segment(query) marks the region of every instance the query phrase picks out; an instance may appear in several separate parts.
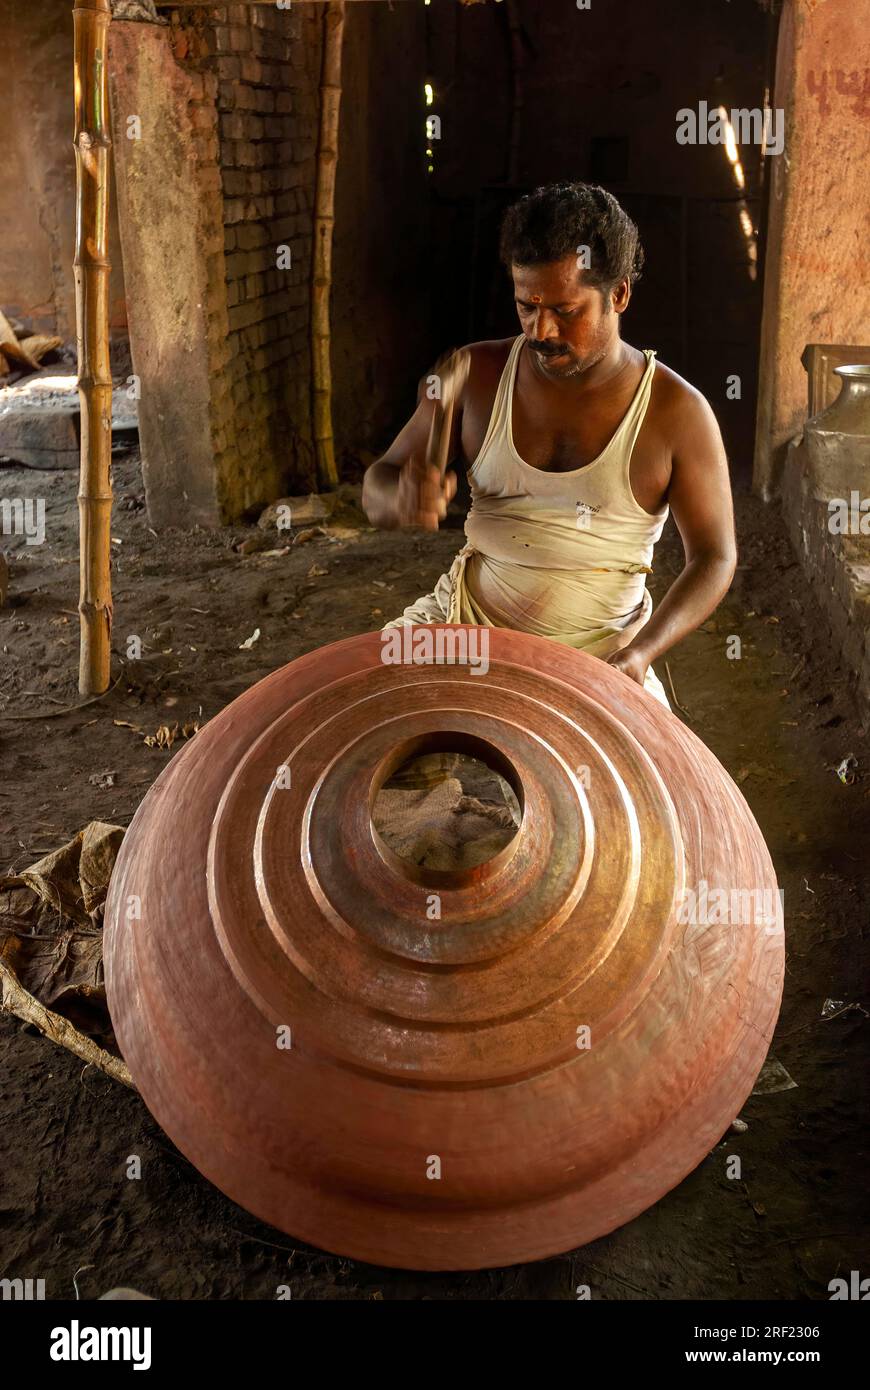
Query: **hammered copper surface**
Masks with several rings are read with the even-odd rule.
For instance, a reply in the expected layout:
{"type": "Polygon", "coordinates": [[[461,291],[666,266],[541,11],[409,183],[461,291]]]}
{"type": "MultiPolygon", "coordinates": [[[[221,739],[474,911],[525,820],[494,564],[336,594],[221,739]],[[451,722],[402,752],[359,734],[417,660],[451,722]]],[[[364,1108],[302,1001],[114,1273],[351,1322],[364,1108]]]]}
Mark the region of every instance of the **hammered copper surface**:
{"type": "Polygon", "coordinates": [[[148,1107],[189,1160],[232,1199],[282,1230],[332,1251],[387,1265],[424,1269],[494,1267],[566,1251],[614,1229],[656,1201],[702,1161],[742,1106],[765,1057],[780,1001],[783,967],[782,920],[774,872],[758,827],[737,787],[699,739],[631,680],[599,660],[536,637],[489,629],[489,671],[462,664],[384,665],[379,632],[352,638],[303,657],[264,679],[218,715],[175,757],[146,796],[124,840],[110,889],[105,921],[108,998],[118,1041],[148,1107]],[[453,875],[418,869],[392,855],[371,826],[370,807],[381,783],[407,754],[439,746],[469,751],[497,766],[513,784],[524,812],[517,836],[493,861],[453,875]],[[682,922],[683,892],[702,884],[738,892],[753,905],[747,921],[682,922]]]}

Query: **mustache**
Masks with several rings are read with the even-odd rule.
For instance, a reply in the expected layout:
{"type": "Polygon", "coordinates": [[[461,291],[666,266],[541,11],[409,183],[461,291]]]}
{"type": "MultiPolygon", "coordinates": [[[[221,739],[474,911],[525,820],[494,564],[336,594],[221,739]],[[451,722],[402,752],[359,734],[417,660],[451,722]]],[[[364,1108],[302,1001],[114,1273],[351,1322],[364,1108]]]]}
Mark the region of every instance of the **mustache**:
{"type": "Polygon", "coordinates": [[[566,354],[569,350],[567,345],[555,344],[550,340],[544,341],[529,339],[528,344],[531,349],[543,356],[556,356],[566,354]]]}

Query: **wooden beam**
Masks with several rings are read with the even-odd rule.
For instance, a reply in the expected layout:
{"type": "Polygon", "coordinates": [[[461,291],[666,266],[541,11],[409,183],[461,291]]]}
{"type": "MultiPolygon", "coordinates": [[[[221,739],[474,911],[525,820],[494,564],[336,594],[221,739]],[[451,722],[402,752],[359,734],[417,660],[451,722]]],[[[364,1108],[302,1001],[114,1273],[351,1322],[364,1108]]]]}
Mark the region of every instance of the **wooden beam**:
{"type": "Polygon", "coordinates": [[[112,384],[109,362],[108,300],[110,265],[107,252],[110,137],[107,98],[107,39],[111,15],[110,0],[79,0],[73,10],[74,34],[74,63],[75,149],[77,174],[75,276],[79,395],[81,412],[81,466],[78,498],[80,521],[80,649],[79,690],[82,695],[102,694],[109,686],[112,608],[110,575],[112,384]]]}
{"type": "MultiPolygon", "coordinates": [[[[156,9],[172,10],[192,8],[211,9],[220,7],[220,0],[155,0],[156,9]]],[[[250,5],[267,5],[276,6],[276,0],[224,0],[224,3],[232,3],[250,5]]],[[[286,7],[289,11],[299,4],[312,3],[323,3],[323,0],[292,0],[286,7]]],[[[412,0],[381,0],[382,3],[412,3],[412,0]]],[[[370,0],[356,0],[360,3],[370,3],[370,0]]],[[[353,3],[355,0],[345,0],[346,3],[353,3]]]]}
{"type": "Polygon", "coordinates": [[[323,18],[323,48],[320,90],[320,122],[317,154],[311,299],[312,398],[313,431],[318,479],[326,489],[336,488],[339,480],[334,452],[332,409],[330,311],[336,170],[338,156],[339,116],[342,86],[342,48],[346,0],[330,0],[323,18]]]}
{"type": "MultiPolygon", "coordinates": [[[[221,6],[221,0],[154,0],[154,6],[159,10],[218,10],[221,6]]],[[[248,6],[255,4],[271,4],[273,9],[278,0],[224,0],[224,4],[244,4],[248,6]]],[[[295,10],[297,4],[320,4],[322,0],[289,0],[288,10],[295,10]]],[[[411,4],[411,0],[381,0],[381,4],[411,4]]],[[[345,4],[370,4],[372,0],[345,0],[345,4]]]]}

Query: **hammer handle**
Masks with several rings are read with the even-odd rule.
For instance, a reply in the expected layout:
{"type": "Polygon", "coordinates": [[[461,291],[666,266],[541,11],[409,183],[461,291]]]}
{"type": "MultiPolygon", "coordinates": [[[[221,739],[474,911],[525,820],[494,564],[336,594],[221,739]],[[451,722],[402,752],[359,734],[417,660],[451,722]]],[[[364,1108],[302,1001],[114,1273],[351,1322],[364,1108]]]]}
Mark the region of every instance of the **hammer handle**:
{"type": "Polygon", "coordinates": [[[435,375],[440,378],[440,397],[435,400],[426,452],[426,464],[437,467],[441,480],[445,478],[449,457],[450,442],[456,401],[467,378],[470,364],[468,351],[462,348],[437,365],[435,375]]]}

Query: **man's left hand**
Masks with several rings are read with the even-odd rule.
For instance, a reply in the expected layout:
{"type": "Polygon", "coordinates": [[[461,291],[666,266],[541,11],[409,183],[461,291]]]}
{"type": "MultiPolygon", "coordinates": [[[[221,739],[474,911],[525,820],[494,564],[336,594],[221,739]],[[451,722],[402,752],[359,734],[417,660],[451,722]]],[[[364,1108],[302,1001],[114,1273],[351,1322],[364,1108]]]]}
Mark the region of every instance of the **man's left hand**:
{"type": "Polygon", "coordinates": [[[648,659],[639,651],[628,646],[614,652],[606,659],[607,663],[620,670],[643,687],[649,663],[648,659]]]}

